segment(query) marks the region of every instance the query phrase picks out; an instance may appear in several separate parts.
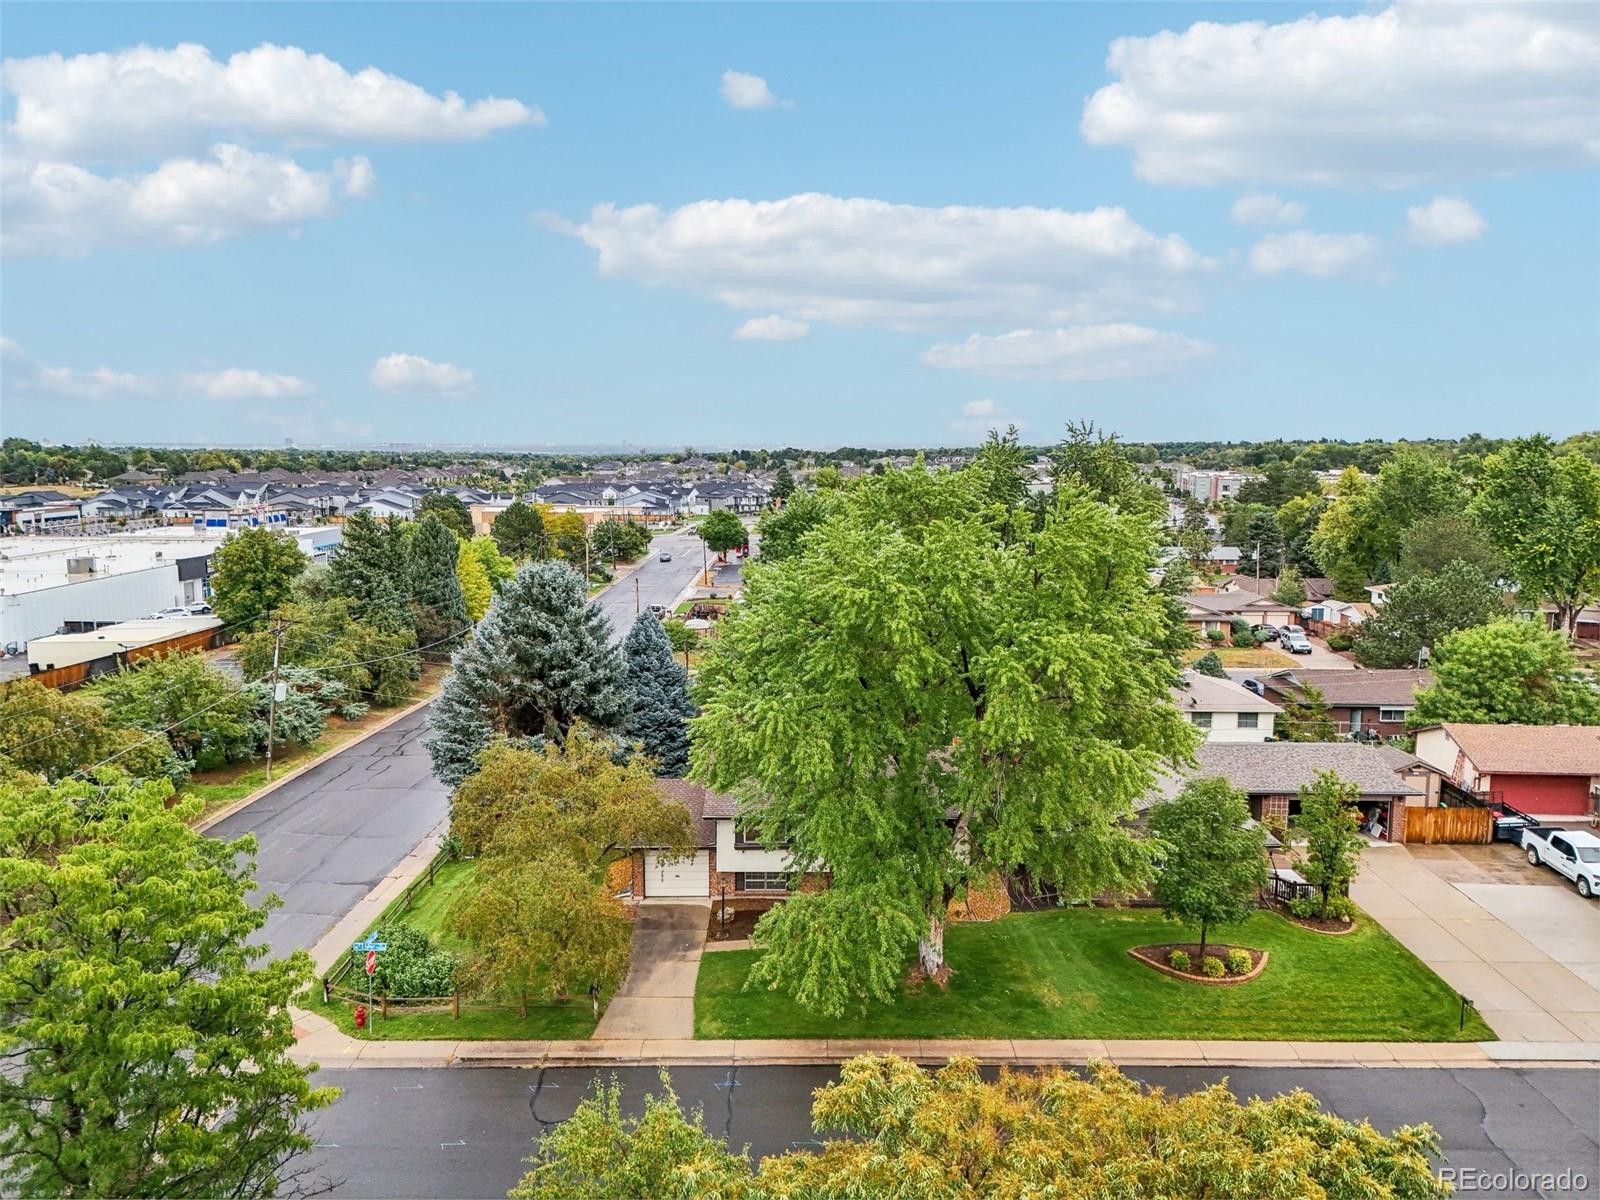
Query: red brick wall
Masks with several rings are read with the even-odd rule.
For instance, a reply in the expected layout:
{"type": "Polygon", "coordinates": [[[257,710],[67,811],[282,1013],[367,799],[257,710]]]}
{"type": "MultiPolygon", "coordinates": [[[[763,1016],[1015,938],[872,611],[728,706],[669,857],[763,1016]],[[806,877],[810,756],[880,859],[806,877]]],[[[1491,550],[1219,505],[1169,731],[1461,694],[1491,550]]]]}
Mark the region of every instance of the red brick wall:
{"type": "Polygon", "coordinates": [[[1259,820],[1281,838],[1288,826],[1290,797],[1286,795],[1271,795],[1260,798],[1259,808],[1256,814],[1259,820]]]}

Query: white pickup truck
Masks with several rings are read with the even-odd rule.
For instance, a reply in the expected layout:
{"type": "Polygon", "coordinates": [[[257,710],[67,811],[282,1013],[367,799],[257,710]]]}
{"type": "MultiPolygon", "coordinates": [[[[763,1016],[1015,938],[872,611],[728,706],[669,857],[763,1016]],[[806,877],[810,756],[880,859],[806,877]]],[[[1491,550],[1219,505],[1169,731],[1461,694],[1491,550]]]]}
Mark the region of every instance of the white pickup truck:
{"type": "Polygon", "coordinates": [[[1600,895],[1600,838],[1589,832],[1536,826],[1523,830],[1522,845],[1532,866],[1547,865],[1576,884],[1577,892],[1586,899],[1600,895]]]}

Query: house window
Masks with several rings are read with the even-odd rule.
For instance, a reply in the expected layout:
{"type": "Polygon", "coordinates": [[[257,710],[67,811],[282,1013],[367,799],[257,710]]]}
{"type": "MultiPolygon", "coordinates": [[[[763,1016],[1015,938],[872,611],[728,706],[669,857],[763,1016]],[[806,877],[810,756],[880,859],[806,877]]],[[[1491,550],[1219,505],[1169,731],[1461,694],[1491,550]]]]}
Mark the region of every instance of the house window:
{"type": "Polygon", "coordinates": [[[1258,726],[1258,714],[1254,712],[1242,712],[1237,714],[1237,727],[1241,729],[1256,729],[1258,726]]]}
{"type": "Polygon", "coordinates": [[[734,845],[736,849],[765,849],[760,839],[758,832],[741,828],[736,825],[734,829],[734,845]]]}
{"type": "Polygon", "coordinates": [[[788,891],[788,874],[781,872],[736,872],[735,877],[735,891],[788,891]]]}
{"type": "Polygon", "coordinates": [[[1409,710],[1404,708],[1380,707],[1378,711],[1378,720],[1383,723],[1403,723],[1409,710]]]}
{"type": "Polygon", "coordinates": [[[1191,714],[1191,721],[1197,727],[1203,729],[1210,729],[1212,726],[1212,714],[1208,712],[1195,712],[1191,714]]]}

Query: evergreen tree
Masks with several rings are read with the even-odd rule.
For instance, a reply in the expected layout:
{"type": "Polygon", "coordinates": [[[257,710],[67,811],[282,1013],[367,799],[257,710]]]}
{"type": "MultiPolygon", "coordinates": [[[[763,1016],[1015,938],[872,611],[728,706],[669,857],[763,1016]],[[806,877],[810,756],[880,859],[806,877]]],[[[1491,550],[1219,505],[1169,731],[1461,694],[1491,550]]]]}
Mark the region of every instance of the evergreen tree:
{"type": "Polygon", "coordinates": [[[631,711],[623,728],[624,735],[640,743],[644,752],[656,761],[658,774],[664,777],[682,777],[688,766],[688,719],[696,714],[687,692],[687,670],[674,661],[672,647],[660,620],[648,612],[637,617],[622,646],[626,687],[631,696],[631,711]]]}
{"type": "Polygon", "coordinates": [[[421,500],[420,509],[421,514],[435,514],[451,532],[463,539],[470,539],[473,535],[470,509],[457,495],[442,491],[431,491],[421,500]]]}
{"type": "Polygon", "coordinates": [[[1197,673],[1220,679],[1229,679],[1223,663],[1215,651],[1208,651],[1195,661],[1192,668],[1197,673]]]}
{"type": "Polygon", "coordinates": [[[628,695],[623,685],[621,657],[610,643],[610,625],[600,607],[589,604],[580,574],[560,562],[543,562],[524,566],[494,599],[470,642],[453,655],[452,669],[430,719],[434,730],[427,742],[437,777],[454,787],[475,769],[475,756],[497,733],[513,739],[540,736],[560,744],[575,721],[581,719],[603,731],[617,730],[628,714],[628,695]]]}
{"type": "Polygon", "coordinates": [[[469,626],[469,616],[461,585],[456,573],[460,542],[435,514],[427,513],[418,520],[409,542],[409,580],[419,646],[440,646],[442,638],[444,647],[459,643],[459,635],[469,626]]]}
{"type": "Polygon", "coordinates": [[[328,589],[330,595],[350,600],[354,617],[391,631],[410,628],[412,623],[406,584],[407,574],[398,539],[366,510],[356,510],[345,522],[342,541],[330,557],[328,589]]]}
{"type": "Polygon", "coordinates": [[[782,500],[786,500],[794,494],[796,487],[795,480],[787,465],[779,466],[770,493],[772,497],[782,500]]]}
{"type": "Polygon", "coordinates": [[[1275,514],[1268,510],[1251,517],[1245,531],[1245,540],[1239,544],[1244,559],[1241,563],[1241,571],[1248,570],[1254,574],[1256,565],[1250,556],[1259,552],[1259,574],[1264,577],[1277,575],[1282,568],[1284,549],[1282,535],[1275,514]]]}

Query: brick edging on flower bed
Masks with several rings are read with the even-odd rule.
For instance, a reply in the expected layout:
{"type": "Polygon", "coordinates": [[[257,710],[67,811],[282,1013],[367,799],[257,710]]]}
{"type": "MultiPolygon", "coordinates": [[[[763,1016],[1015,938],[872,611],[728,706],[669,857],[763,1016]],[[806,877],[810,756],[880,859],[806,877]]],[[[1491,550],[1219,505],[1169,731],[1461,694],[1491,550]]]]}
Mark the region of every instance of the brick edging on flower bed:
{"type": "MultiPolygon", "coordinates": [[[[1271,954],[1265,950],[1255,951],[1262,955],[1250,972],[1240,975],[1229,975],[1218,978],[1178,971],[1166,964],[1143,956],[1138,951],[1149,947],[1130,947],[1127,952],[1140,963],[1175,978],[1188,982],[1214,986],[1225,986],[1244,983],[1256,979],[1264,970],[1271,954]]],[[[1232,949],[1244,949],[1248,951],[1253,948],[1220,945],[1209,949],[1219,949],[1224,953],[1232,949]]]]}

